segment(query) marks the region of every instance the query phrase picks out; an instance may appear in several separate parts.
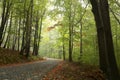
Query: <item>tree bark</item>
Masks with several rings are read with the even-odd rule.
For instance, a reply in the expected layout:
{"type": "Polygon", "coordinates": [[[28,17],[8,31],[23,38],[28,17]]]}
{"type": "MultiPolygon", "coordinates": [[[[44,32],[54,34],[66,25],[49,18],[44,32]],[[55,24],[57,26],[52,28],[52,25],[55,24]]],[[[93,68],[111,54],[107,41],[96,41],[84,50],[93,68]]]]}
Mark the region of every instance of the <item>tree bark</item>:
{"type": "Polygon", "coordinates": [[[2,17],[0,29],[0,46],[2,43],[2,37],[5,26],[5,25],[8,20],[9,15],[11,6],[12,4],[9,0],[8,2],[5,0],[3,2],[3,8],[2,17]]]}
{"type": "Polygon", "coordinates": [[[23,55],[25,48],[25,43],[26,45],[25,40],[26,29],[25,24],[26,26],[26,0],[25,0],[24,5],[24,17],[22,21],[23,21],[23,26],[22,24],[23,28],[22,41],[21,50],[20,51],[20,55],[23,55]]]}
{"type": "Polygon", "coordinates": [[[17,39],[18,43],[18,48],[17,46],[18,50],[17,48],[18,52],[20,49],[20,35],[21,29],[20,31],[21,25],[21,17],[19,18],[18,31],[18,41],[17,39]]]}
{"type": "Polygon", "coordinates": [[[64,38],[64,34],[63,37],[63,41],[62,45],[63,49],[63,60],[67,59],[66,58],[65,53],[65,47],[64,38]]]}
{"type": "Polygon", "coordinates": [[[82,20],[80,24],[81,25],[80,32],[80,58],[83,54],[81,53],[83,53],[82,46],[83,48],[82,41],[82,20]]]}
{"type": "Polygon", "coordinates": [[[37,45],[38,43],[37,50],[37,55],[40,47],[41,38],[42,26],[43,22],[43,18],[45,14],[46,10],[44,9],[44,10],[40,12],[42,12],[40,17],[40,21],[39,32],[40,30],[38,37],[38,42],[37,45]]]}
{"type": "Polygon", "coordinates": [[[105,67],[108,67],[108,62],[106,58],[106,50],[105,39],[105,35],[103,25],[101,19],[101,15],[99,11],[99,7],[98,2],[97,0],[90,0],[92,5],[92,11],[94,15],[96,24],[97,32],[98,41],[99,51],[99,55],[100,59],[99,57],[100,61],[99,60],[100,63],[100,67],[107,75],[106,71],[107,73],[107,68],[105,67]]]}
{"type": "Polygon", "coordinates": [[[31,31],[33,23],[32,25],[33,16],[32,18],[33,12],[33,0],[31,0],[27,11],[26,22],[26,40],[25,51],[26,55],[24,55],[28,58],[30,55],[30,51],[31,37],[31,31]]]}
{"type": "Polygon", "coordinates": [[[98,41],[99,49],[100,64],[100,68],[106,73],[108,79],[111,80],[119,80],[119,75],[118,70],[115,59],[113,44],[111,30],[111,28],[109,14],[108,1],[106,0],[100,0],[100,2],[97,0],[90,0],[90,1],[92,5],[92,9],[95,19],[97,30],[98,41]]]}
{"type": "Polygon", "coordinates": [[[69,3],[70,8],[69,6],[70,10],[68,14],[69,26],[68,24],[69,30],[69,61],[72,62],[73,61],[72,58],[72,48],[73,50],[72,43],[72,35],[73,37],[72,33],[72,29],[73,31],[72,26],[73,28],[72,23],[72,18],[71,17],[72,11],[71,6],[72,8],[72,2],[69,3]]]}
{"type": "Polygon", "coordinates": [[[37,10],[36,22],[35,27],[34,42],[33,53],[33,55],[36,55],[37,57],[38,53],[38,48],[37,50],[38,44],[38,34],[39,22],[38,14],[39,14],[37,10]]]}
{"type": "Polygon", "coordinates": [[[109,13],[109,9],[108,0],[100,0],[100,8],[102,16],[102,18],[104,26],[106,41],[106,46],[107,52],[109,63],[110,70],[108,70],[109,72],[109,76],[111,80],[120,80],[120,78],[118,70],[116,61],[114,51],[113,43],[112,34],[110,20],[109,13]]]}

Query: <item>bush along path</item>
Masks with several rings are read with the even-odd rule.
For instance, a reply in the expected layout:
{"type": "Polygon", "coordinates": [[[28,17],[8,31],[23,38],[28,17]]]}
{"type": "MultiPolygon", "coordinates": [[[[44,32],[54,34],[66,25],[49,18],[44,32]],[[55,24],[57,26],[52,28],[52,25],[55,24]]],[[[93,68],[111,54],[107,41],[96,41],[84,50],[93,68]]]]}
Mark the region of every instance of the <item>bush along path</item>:
{"type": "Polygon", "coordinates": [[[22,64],[18,65],[14,66],[16,65],[12,66],[0,67],[0,80],[42,80],[43,76],[56,66],[59,64],[60,60],[45,60],[43,61],[39,61],[27,64],[22,64]]]}
{"type": "Polygon", "coordinates": [[[104,75],[101,70],[100,71],[98,67],[82,64],[78,63],[61,62],[59,65],[52,70],[46,75],[44,77],[42,80],[106,80],[104,77],[104,75]]]}

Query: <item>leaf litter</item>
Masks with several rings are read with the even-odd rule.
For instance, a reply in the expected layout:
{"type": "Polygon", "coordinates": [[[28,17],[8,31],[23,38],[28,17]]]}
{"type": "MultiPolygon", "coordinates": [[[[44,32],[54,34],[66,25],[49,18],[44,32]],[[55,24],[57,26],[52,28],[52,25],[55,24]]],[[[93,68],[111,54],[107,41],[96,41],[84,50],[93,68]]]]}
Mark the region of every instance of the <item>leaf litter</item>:
{"type": "Polygon", "coordinates": [[[48,74],[44,76],[42,80],[106,80],[103,73],[98,67],[84,64],[79,63],[75,62],[71,62],[73,63],[63,61],[63,63],[62,61],[59,65],[49,72],[48,73],[48,74]]]}

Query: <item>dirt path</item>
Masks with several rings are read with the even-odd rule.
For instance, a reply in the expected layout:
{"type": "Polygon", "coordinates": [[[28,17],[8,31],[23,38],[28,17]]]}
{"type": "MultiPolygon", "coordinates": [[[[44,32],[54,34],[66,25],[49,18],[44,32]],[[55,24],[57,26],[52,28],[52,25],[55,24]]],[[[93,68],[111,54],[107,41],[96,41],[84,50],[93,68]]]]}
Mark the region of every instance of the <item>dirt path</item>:
{"type": "Polygon", "coordinates": [[[0,80],[42,80],[42,77],[48,72],[56,66],[60,61],[61,60],[46,60],[44,61],[36,62],[28,64],[23,64],[16,66],[1,67],[0,70],[0,80]]]}

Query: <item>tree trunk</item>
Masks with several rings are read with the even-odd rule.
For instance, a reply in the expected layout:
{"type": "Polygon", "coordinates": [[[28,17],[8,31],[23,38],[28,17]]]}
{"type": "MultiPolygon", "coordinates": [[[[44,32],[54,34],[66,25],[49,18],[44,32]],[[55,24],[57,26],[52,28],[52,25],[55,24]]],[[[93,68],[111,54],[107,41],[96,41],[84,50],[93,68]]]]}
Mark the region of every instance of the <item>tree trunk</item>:
{"type": "Polygon", "coordinates": [[[110,20],[109,13],[109,8],[108,1],[106,0],[100,0],[100,8],[103,21],[105,33],[106,41],[106,46],[107,52],[109,63],[110,70],[108,70],[109,72],[109,76],[111,80],[120,80],[119,74],[116,61],[114,51],[113,42],[111,28],[110,20]]]}
{"type": "Polygon", "coordinates": [[[34,41],[33,54],[34,55],[36,55],[37,57],[38,53],[38,48],[37,50],[38,44],[38,32],[39,24],[38,11],[37,12],[36,21],[35,28],[34,41]]]}
{"type": "MultiPolygon", "coordinates": [[[[10,39],[11,26],[12,26],[12,13],[11,12],[10,23],[8,28],[8,34],[4,45],[3,48],[6,48],[6,46],[9,46],[9,39],[10,39]],[[7,43],[8,43],[8,44],[7,43]]],[[[7,47],[7,48],[9,48],[7,47]]]]}
{"type": "MultiPolygon", "coordinates": [[[[62,42],[63,46],[62,47],[63,47],[63,60],[65,60],[66,59],[66,56],[65,56],[65,44],[64,44],[64,39],[63,39],[63,43],[62,42]]],[[[64,38],[64,37],[63,37],[64,38]]]]}
{"type": "MultiPolygon", "coordinates": [[[[41,39],[41,33],[42,29],[43,19],[45,12],[45,8],[41,14],[40,20],[40,24],[39,31],[40,31],[38,36],[38,40],[37,51],[39,51],[41,39]]],[[[37,52],[37,54],[38,54],[38,53],[37,52]]]]}
{"type": "Polygon", "coordinates": [[[23,31],[22,38],[22,42],[21,46],[20,55],[24,55],[23,54],[25,47],[25,33],[26,29],[24,25],[25,25],[24,22],[25,24],[25,20],[23,20],[23,31]]]}
{"type": "Polygon", "coordinates": [[[80,32],[80,57],[83,55],[82,52],[83,54],[82,45],[83,47],[82,42],[82,22],[79,24],[81,25],[80,32]]]}
{"type": "Polygon", "coordinates": [[[25,0],[24,5],[24,19],[22,20],[23,22],[23,26],[22,24],[23,28],[23,30],[22,34],[23,32],[22,37],[22,43],[20,53],[20,55],[23,55],[25,48],[25,43],[26,45],[25,40],[26,29],[25,24],[26,26],[26,0],[25,0]]]}
{"type": "MultiPolygon", "coordinates": [[[[6,43],[7,38],[5,41],[6,33],[8,26],[8,22],[7,20],[4,31],[3,32],[2,39],[2,43],[5,39],[4,45],[5,45],[6,45],[7,41],[6,43]]],[[[5,47],[3,45],[3,47],[4,49],[5,47]]]]}
{"type": "MultiPolygon", "coordinates": [[[[17,36],[17,29],[15,26],[13,31],[14,31],[13,37],[12,35],[13,38],[12,39],[12,50],[15,50],[16,48],[17,36]]],[[[17,19],[14,21],[15,25],[16,26],[17,26],[18,22],[17,19]]]]}
{"type": "Polygon", "coordinates": [[[20,34],[21,30],[20,32],[21,24],[21,16],[19,19],[18,32],[18,48],[17,46],[18,50],[17,48],[18,52],[20,49],[20,34]]]}
{"type": "Polygon", "coordinates": [[[26,29],[25,40],[26,41],[25,46],[25,51],[26,55],[24,55],[28,58],[29,57],[30,47],[30,24],[29,19],[30,21],[29,17],[30,19],[29,11],[28,9],[26,19],[26,27],[25,25],[26,29]]]}
{"type": "Polygon", "coordinates": [[[26,42],[25,51],[26,55],[24,55],[28,58],[30,55],[30,51],[31,37],[31,31],[33,23],[32,25],[33,16],[32,18],[33,12],[33,0],[31,0],[27,11],[26,24],[26,42]]]}
{"type": "Polygon", "coordinates": [[[72,58],[72,52],[73,46],[72,48],[73,44],[72,46],[73,42],[72,44],[73,39],[72,41],[73,36],[72,31],[73,33],[72,29],[73,31],[72,19],[71,15],[73,14],[71,13],[72,11],[71,7],[72,9],[72,2],[69,3],[70,9],[68,16],[69,22],[68,28],[69,26],[69,61],[72,62],[73,61],[72,58]]]}
{"type": "Polygon", "coordinates": [[[11,33],[11,30],[13,18],[12,13],[11,11],[10,21],[8,33],[7,40],[6,38],[7,46],[5,43],[4,47],[8,46],[6,47],[9,48],[10,48],[10,43],[11,39],[10,41],[11,35],[10,37],[11,33]]]}
{"type": "Polygon", "coordinates": [[[72,62],[72,33],[71,24],[70,22],[69,29],[69,61],[72,62]]]}
{"type": "Polygon", "coordinates": [[[106,54],[107,50],[106,52],[105,38],[105,34],[103,26],[101,19],[101,15],[99,11],[99,6],[97,0],[90,0],[92,5],[92,11],[94,15],[96,24],[97,32],[98,41],[99,51],[99,57],[100,61],[99,59],[100,67],[104,72],[104,73],[108,74],[107,71],[108,64],[108,60],[106,56],[107,52],[106,54]]]}
{"type": "Polygon", "coordinates": [[[8,1],[8,2],[5,0],[3,2],[3,8],[2,17],[0,29],[0,46],[2,43],[2,37],[5,26],[5,25],[8,20],[9,15],[10,11],[10,10],[12,3],[8,1]]]}
{"type": "Polygon", "coordinates": [[[106,74],[109,80],[119,80],[119,75],[118,70],[115,59],[113,44],[111,30],[110,20],[109,15],[109,11],[108,4],[107,0],[100,0],[100,2],[97,0],[90,0],[91,4],[92,4],[92,8],[96,23],[97,31],[98,39],[99,51],[100,63],[100,67],[106,74]]]}

